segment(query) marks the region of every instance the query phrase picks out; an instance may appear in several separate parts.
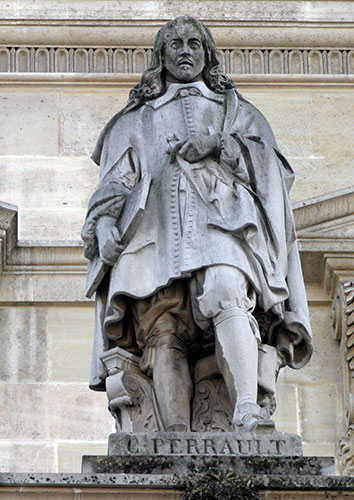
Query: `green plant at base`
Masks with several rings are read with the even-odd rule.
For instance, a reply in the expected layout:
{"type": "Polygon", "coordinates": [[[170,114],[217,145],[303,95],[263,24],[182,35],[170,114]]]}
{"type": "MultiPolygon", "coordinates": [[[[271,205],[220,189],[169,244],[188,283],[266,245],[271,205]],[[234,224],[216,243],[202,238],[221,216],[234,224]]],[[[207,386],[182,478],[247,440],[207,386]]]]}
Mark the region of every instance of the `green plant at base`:
{"type": "Polygon", "coordinates": [[[177,486],[184,489],[181,500],[260,500],[255,486],[251,479],[247,477],[243,477],[232,471],[227,471],[211,470],[204,473],[193,473],[185,476],[178,482],[177,486]]]}

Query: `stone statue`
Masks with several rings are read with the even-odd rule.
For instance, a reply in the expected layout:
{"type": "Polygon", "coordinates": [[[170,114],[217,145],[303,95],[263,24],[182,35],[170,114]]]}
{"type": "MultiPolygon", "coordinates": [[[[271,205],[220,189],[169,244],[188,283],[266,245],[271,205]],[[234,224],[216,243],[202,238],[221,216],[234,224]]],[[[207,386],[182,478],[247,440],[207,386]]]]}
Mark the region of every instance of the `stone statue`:
{"type": "Polygon", "coordinates": [[[230,402],[232,423],[235,428],[250,431],[268,419],[273,410],[275,381],[280,368],[286,365],[296,369],[306,364],[311,356],[311,335],[306,298],[288,193],[293,181],[293,171],[278,149],[271,128],[261,113],[238,93],[233,83],[222,71],[212,37],[207,27],[192,17],[179,17],[167,23],[157,34],[150,67],[143,73],[141,81],[131,90],[127,106],[109,121],[100,136],[92,158],[100,167],[100,182],[91,199],[82,233],[86,256],[89,260],[88,295],[96,291],[96,326],[92,368],[91,389],[104,390],[108,367],[102,361],[105,352],[118,346],[130,355],[137,356],[139,370],[153,388],[153,404],[158,417],[160,431],[187,431],[191,429],[192,402],[197,392],[194,381],[201,367],[218,373],[230,402]]]}

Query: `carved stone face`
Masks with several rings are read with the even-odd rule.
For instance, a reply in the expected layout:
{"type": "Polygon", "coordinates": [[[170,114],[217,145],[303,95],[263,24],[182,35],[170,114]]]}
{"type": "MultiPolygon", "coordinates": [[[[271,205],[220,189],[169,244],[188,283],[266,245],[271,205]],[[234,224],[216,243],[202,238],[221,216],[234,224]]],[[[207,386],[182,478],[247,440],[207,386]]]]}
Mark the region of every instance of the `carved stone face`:
{"type": "Polygon", "coordinates": [[[202,73],[205,63],[205,58],[204,49],[199,31],[191,23],[184,23],[176,26],[168,33],[164,48],[163,61],[163,65],[166,70],[166,79],[173,82],[187,83],[200,80],[202,79],[202,73]]]}

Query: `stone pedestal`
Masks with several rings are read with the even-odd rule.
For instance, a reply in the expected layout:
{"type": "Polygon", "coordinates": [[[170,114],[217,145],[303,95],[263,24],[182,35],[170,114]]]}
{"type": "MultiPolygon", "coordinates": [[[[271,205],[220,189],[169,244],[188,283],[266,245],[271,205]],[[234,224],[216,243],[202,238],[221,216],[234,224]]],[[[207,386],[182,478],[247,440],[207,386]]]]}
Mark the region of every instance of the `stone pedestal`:
{"type": "Polygon", "coordinates": [[[108,456],[115,456],[156,456],[160,455],[167,456],[270,456],[274,457],[287,456],[302,456],[302,444],[300,436],[275,431],[267,427],[253,432],[177,432],[135,433],[115,433],[110,435],[108,446],[108,456]]]}
{"type": "Polygon", "coordinates": [[[303,457],[301,438],[296,435],[277,432],[269,426],[253,432],[196,433],[192,432],[152,433],[115,433],[109,437],[108,456],[83,456],[82,472],[88,474],[102,473],[109,474],[141,474],[182,476],[197,473],[204,473],[211,470],[222,471],[231,471],[241,475],[274,474],[319,476],[334,474],[334,459],[330,457],[303,457]]]}

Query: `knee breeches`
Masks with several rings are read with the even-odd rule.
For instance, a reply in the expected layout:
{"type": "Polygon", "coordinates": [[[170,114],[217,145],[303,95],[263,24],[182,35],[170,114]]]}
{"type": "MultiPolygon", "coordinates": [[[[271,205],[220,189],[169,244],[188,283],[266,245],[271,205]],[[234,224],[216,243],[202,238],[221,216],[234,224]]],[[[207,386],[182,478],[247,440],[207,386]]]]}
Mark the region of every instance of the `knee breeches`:
{"type": "Polygon", "coordinates": [[[213,323],[217,322],[218,315],[228,311],[234,315],[246,315],[258,340],[259,336],[257,324],[252,314],[256,304],[256,295],[244,274],[236,268],[224,265],[216,265],[195,272],[192,278],[176,280],[169,286],[159,291],[151,297],[141,300],[135,300],[132,305],[133,319],[137,342],[143,353],[141,364],[141,370],[151,372],[153,365],[154,349],[162,346],[184,352],[186,356],[191,350],[202,350],[203,343],[207,338],[213,336],[213,323]]]}

